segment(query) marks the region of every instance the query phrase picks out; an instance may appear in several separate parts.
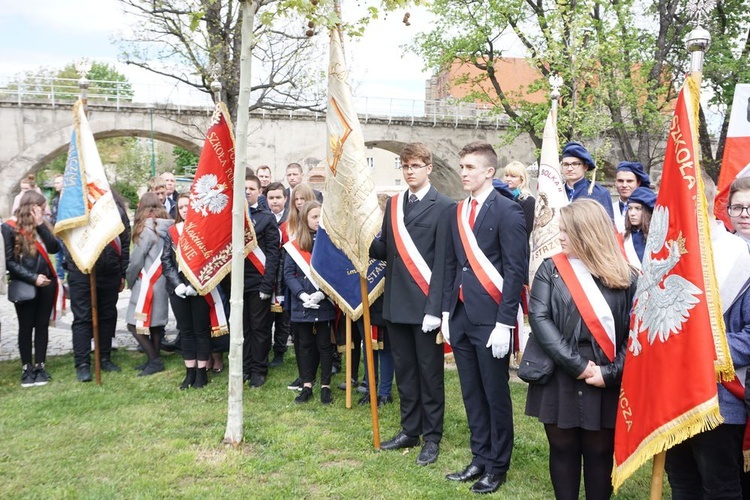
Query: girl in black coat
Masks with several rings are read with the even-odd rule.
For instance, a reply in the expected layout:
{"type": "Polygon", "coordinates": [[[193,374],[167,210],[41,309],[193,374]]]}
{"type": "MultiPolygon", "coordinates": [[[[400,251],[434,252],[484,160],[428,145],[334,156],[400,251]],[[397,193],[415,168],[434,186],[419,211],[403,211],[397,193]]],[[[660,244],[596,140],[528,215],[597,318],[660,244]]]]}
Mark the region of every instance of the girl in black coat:
{"type": "Polygon", "coordinates": [[[308,201],[301,209],[294,240],[284,246],[287,252],[284,265],[284,276],[291,302],[291,322],[294,326],[298,336],[300,359],[300,368],[303,385],[302,391],[295,399],[295,403],[306,403],[312,396],[312,385],[319,361],[321,371],[321,402],[327,405],[333,402],[330,385],[332,366],[333,347],[330,337],[332,323],[336,315],[334,306],[318,288],[308,274],[310,258],[318,226],[321,204],[316,201],[308,201]]]}
{"type": "Polygon", "coordinates": [[[597,200],[580,199],[560,210],[560,238],[562,253],[544,261],[535,275],[529,307],[529,320],[534,340],[556,364],[549,382],[529,385],[525,414],[537,417],[544,425],[550,448],[549,468],[556,499],[578,499],[582,460],[586,499],[606,499],[612,495],[611,476],[614,445],[614,429],[622,371],[627,345],[630,312],[636,288],[636,272],[629,267],[617,243],[611,220],[597,200]],[[577,281],[584,292],[580,295],[570,295],[571,284],[577,281]],[[581,319],[587,309],[594,309],[597,321],[581,319]]]}
{"type": "Polygon", "coordinates": [[[43,195],[33,190],[24,192],[14,216],[1,226],[5,247],[6,266],[11,281],[17,280],[33,285],[36,289],[35,297],[29,300],[15,302],[19,325],[18,342],[22,365],[21,383],[23,387],[40,386],[48,383],[50,376],[45,370],[45,366],[50,316],[55,305],[57,293],[57,277],[49,256],[61,250],[58,241],[54,236],[51,225],[43,219],[47,201],[43,195]],[[32,333],[36,364],[32,366],[32,333]]]}

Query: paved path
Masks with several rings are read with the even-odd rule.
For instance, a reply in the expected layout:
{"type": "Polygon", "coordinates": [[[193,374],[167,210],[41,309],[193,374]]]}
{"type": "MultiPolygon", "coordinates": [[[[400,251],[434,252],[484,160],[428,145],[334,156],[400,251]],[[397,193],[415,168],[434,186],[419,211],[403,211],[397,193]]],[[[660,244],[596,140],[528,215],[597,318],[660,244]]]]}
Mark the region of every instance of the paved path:
{"type": "MultiPolygon", "coordinates": [[[[0,295],[0,361],[19,359],[18,344],[18,324],[14,305],[4,296],[0,295]]],[[[62,355],[72,352],[72,336],[71,332],[72,314],[69,308],[64,313],[60,314],[60,301],[58,301],[58,317],[54,326],[50,327],[48,351],[48,356],[62,355]]],[[[118,303],[118,319],[116,329],[116,346],[135,349],[137,345],[131,334],[126,330],[125,315],[130,297],[130,290],[125,290],[120,293],[118,303]]],[[[171,339],[176,334],[175,323],[170,311],[170,322],[167,326],[167,338],[171,339]]]]}

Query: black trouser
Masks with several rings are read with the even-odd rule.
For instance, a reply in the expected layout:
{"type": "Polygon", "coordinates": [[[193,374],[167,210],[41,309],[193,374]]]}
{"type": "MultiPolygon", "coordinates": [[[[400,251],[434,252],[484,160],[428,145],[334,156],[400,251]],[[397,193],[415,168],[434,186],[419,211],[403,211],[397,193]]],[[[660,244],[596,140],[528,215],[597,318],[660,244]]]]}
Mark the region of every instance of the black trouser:
{"type": "Polygon", "coordinates": [[[243,372],[247,377],[256,374],[266,376],[268,371],[268,355],[271,348],[271,322],[270,299],[260,299],[258,290],[244,293],[243,318],[243,334],[244,338],[243,361],[243,372]]]}
{"type": "MultiPolygon", "coordinates": [[[[70,297],[70,307],[73,314],[72,333],[75,366],[90,365],[91,343],[93,336],[92,309],[90,281],[90,275],[84,274],[76,270],[70,270],[68,274],[68,282],[70,297]]],[[[115,332],[117,317],[117,302],[122,279],[119,274],[106,274],[96,273],[96,289],[100,355],[102,360],[109,359],[111,352],[111,345],[115,332]]]]}
{"type": "Polygon", "coordinates": [[[666,454],[665,468],[672,491],[673,500],[697,499],[742,499],[741,477],[742,471],[742,445],[744,425],[722,424],[715,428],[696,435],[669,449],[666,454]]]}
{"type": "MultiPolygon", "coordinates": [[[[401,424],[403,430],[408,436],[416,437],[423,435],[424,439],[438,443],[442,440],[445,403],[444,382],[444,349],[442,344],[436,344],[436,331],[428,333],[423,332],[420,325],[394,323],[388,322],[387,324],[400,400],[401,424]]],[[[368,337],[363,341],[371,341],[368,337]]]]}
{"type": "Polygon", "coordinates": [[[181,341],[182,358],[187,361],[197,360],[206,362],[209,358],[211,351],[211,339],[210,308],[204,296],[190,296],[183,299],[171,293],[169,297],[173,312],[174,312],[181,341]]]}
{"type": "Polygon", "coordinates": [[[285,309],[280,312],[271,312],[271,319],[273,327],[273,350],[275,354],[283,354],[287,352],[287,346],[290,334],[290,312],[285,309]]]}
{"type": "Polygon", "coordinates": [[[55,301],[57,286],[57,280],[52,280],[49,286],[36,287],[36,296],[33,300],[15,303],[19,329],[18,334],[18,343],[22,365],[32,364],[32,336],[35,349],[35,363],[45,363],[49,336],[49,323],[52,310],[55,305],[55,301]]]}
{"type": "MultiPolygon", "coordinates": [[[[512,405],[509,386],[509,355],[499,359],[493,357],[491,348],[486,347],[487,340],[496,325],[474,325],[470,322],[463,305],[460,301],[450,322],[451,344],[458,371],[463,399],[471,435],[470,441],[473,458],[471,464],[483,467],[487,473],[498,474],[507,472],[510,465],[514,436],[512,405]]],[[[395,335],[391,335],[391,339],[395,355],[396,348],[395,335]]]]}
{"type": "Polygon", "coordinates": [[[301,376],[303,383],[311,383],[315,380],[317,371],[318,359],[321,369],[321,386],[329,386],[331,379],[333,346],[330,335],[331,329],[331,321],[307,323],[300,322],[295,324],[299,342],[300,364],[301,376]]]}

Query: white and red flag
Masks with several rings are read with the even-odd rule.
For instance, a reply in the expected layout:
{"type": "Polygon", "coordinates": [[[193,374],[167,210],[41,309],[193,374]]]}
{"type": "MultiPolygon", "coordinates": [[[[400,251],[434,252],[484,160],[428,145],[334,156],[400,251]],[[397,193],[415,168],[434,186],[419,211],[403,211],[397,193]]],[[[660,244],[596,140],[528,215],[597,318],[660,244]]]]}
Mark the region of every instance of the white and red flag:
{"type": "Polygon", "coordinates": [[[721,423],[717,393],[717,376],[729,381],[735,375],[727,344],[711,249],[709,225],[701,175],[697,127],[698,121],[699,89],[692,77],[688,77],[678,97],[669,131],[662,178],[662,185],[654,209],[631,317],[630,336],[623,374],[615,432],[613,483],[615,490],[644,463],[652,457],[697,434],[713,428],[721,423]]]}
{"type": "MultiPolygon", "coordinates": [[[[176,257],[180,268],[192,285],[200,295],[206,295],[230,272],[232,247],[232,215],[235,159],[234,140],[230,116],[224,103],[218,103],[215,108],[190,192],[189,210],[179,239],[176,257]]],[[[257,246],[254,230],[249,218],[249,214],[245,202],[245,249],[245,256],[257,246]]]]}
{"type": "Polygon", "coordinates": [[[750,84],[738,84],[735,88],[735,92],[733,100],[717,189],[714,212],[717,218],[723,221],[728,228],[732,228],[727,211],[729,189],[732,182],[738,177],[750,175],[750,84]]]}

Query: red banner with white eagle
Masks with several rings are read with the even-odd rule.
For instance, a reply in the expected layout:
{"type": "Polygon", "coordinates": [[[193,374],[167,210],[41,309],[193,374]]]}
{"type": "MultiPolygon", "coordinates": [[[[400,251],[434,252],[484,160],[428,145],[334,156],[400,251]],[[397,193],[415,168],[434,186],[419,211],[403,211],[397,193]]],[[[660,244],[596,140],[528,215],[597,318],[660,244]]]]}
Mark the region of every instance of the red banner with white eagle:
{"type": "Polygon", "coordinates": [[[724,150],[718,184],[718,192],[715,202],[715,214],[717,218],[723,221],[728,228],[733,229],[727,211],[729,189],[733,181],[738,177],[750,175],[750,84],[736,84],[724,150]]]}
{"type": "MultiPolygon", "coordinates": [[[[200,295],[206,295],[230,272],[232,252],[232,215],[235,159],[234,140],[229,113],[224,103],[218,103],[215,108],[190,192],[190,200],[188,212],[178,244],[177,259],[180,269],[200,295]]],[[[247,208],[245,204],[245,255],[254,249],[257,244],[247,208]]]]}
{"type": "Polygon", "coordinates": [[[630,336],[623,374],[615,432],[613,484],[616,489],[647,460],[692,436],[715,427],[721,422],[717,393],[717,374],[730,379],[735,375],[728,350],[711,250],[706,203],[701,175],[697,126],[698,122],[699,90],[694,80],[688,76],[679,95],[669,131],[660,192],[653,213],[643,260],[643,273],[639,279],[631,316],[630,336]]]}

